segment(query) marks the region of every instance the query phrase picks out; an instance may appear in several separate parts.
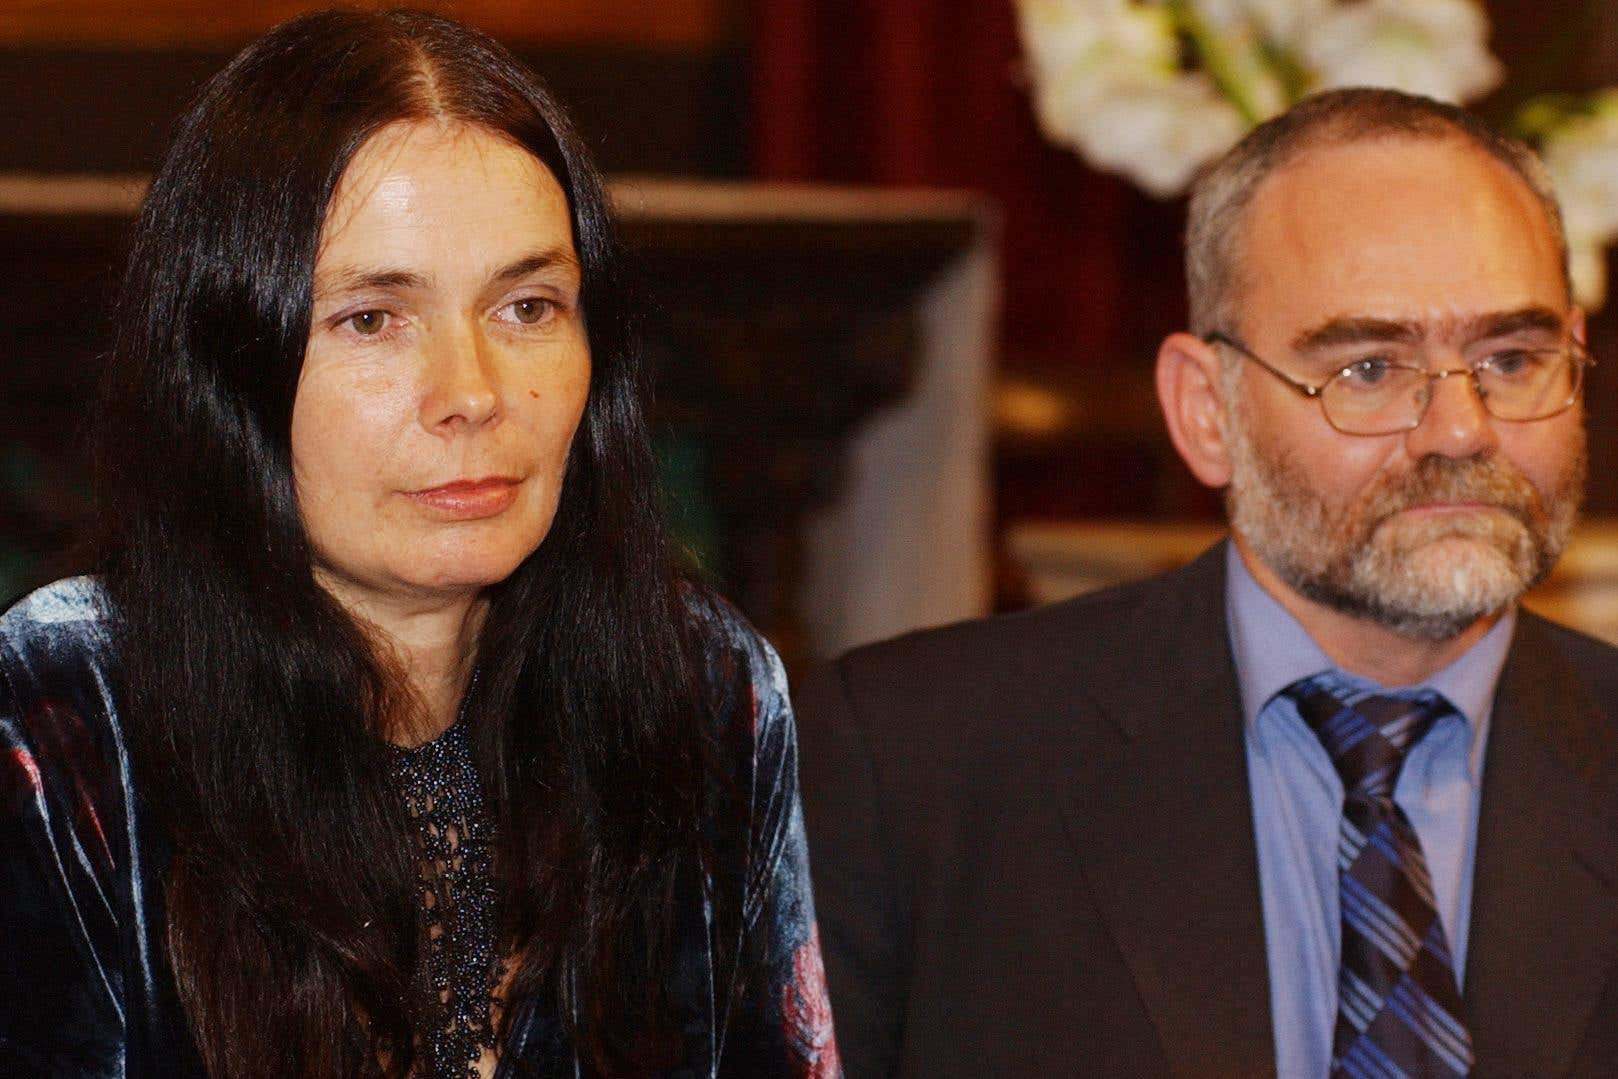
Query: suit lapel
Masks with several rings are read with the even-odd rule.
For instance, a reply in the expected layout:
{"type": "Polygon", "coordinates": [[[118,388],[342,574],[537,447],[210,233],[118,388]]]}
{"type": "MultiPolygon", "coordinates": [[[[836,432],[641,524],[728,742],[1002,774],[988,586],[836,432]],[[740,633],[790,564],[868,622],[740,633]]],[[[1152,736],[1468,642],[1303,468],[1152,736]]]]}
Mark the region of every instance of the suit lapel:
{"type": "Polygon", "coordinates": [[[1181,1074],[1203,1076],[1273,1074],[1274,1056],[1261,900],[1238,690],[1224,617],[1224,544],[1218,545],[1186,569],[1164,578],[1131,618],[1112,657],[1082,672],[1080,686],[1122,735],[1118,757],[1085,782],[1070,783],[1067,826],[1089,887],[1128,963],[1171,1065],[1181,1074]]]}
{"type": "Polygon", "coordinates": [[[1465,995],[1474,1037],[1478,1075],[1563,1075],[1618,955],[1618,898],[1614,891],[1618,862],[1618,753],[1610,721],[1591,697],[1581,676],[1557,648],[1544,622],[1524,613],[1496,696],[1485,759],[1465,995]]]}
{"type": "MultiPolygon", "coordinates": [[[[1067,786],[1066,825],[1090,891],[1126,958],[1172,1067],[1185,1076],[1273,1075],[1273,1048],[1262,909],[1238,688],[1224,617],[1224,544],[1162,580],[1124,625],[1111,657],[1079,671],[1077,686],[1119,734],[1115,757],[1067,786]]],[[[1605,982],[1618,970],[1618,734],[1542,620],[1524,611],[1497,692],[1485,762],[1464,995],[1476,1049],[1475,1077],[1565,1073],[1605,982]]]]}

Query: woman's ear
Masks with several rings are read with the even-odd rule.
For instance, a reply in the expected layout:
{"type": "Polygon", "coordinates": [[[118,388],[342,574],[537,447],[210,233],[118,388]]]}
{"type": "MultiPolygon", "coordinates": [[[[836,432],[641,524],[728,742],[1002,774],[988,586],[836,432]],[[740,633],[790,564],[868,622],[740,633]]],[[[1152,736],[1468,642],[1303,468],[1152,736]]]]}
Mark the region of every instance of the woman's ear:
{"type": "Polygon", "coordinates": [[[1199,481],[1212,488],[1222,488],[1230,482],[1232,469],[1226,426],[1219,356],[1212,345],[1189,333],[1174,333],[1165,339],[1159,349],[1156,366],[1156,388],[1171,440],[1182,458],[1199,481]]]}

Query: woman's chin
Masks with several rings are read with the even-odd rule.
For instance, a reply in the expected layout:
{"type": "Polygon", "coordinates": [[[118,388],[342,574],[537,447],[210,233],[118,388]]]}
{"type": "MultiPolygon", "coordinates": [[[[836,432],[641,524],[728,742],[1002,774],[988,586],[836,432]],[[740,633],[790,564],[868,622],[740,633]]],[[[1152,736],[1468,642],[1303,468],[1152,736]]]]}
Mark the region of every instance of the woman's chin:
{"type": "Polygon", "coordinates": [[[509,577],[543,541],[546,529],[528,527],[507,529],[464,529],[458,535],[433,537],[441,541],[401,546],[398,556],[389,559],[389,569],[401,579],[424,589],[437,590],[481,589],[497,584],[509,577]]]}
{"type": "Polygon", "coordinates": [[[390,579],[399,591],[431,594],[474,593],[498,584],[513,574],[533,548],[522,549],[459,551],[449,554],[425,554],[418,557],[402,559],[386,568],[380,576],[385,580],[390,579]]]}
{"type": "Polygon", "coordinates": [[[487,562],[472,565],[462,564],[443,568],[436,572],[428,574],[417,573],[415,584],[424,591],[456,592],[476,592],[496,585],[507,579],[521,563],[521,559],[511,560],[498,560],[492,559],[487,562]]]}

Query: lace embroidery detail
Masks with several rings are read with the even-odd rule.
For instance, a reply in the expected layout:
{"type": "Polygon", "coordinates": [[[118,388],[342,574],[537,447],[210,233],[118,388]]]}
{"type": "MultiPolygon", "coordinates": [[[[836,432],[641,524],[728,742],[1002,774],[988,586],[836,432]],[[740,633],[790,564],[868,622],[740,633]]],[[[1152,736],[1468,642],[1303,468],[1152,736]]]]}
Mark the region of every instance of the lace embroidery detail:
{"type": "Polygon", "coordinates": [[[423,1049],[434,1079],[477,1077],[477,1062],[485,1050],[495,1049],[496,896],[492,870],[493,824],[486,811],[464,724],[460,719],[442,734],[417,748],[391,750],[392,776],[407,813],[415,824],[421,858],[419,902],[425,960],[418,973],[418,993],[438,1003],[443,1023],[426,1035],[423,1049]]]}

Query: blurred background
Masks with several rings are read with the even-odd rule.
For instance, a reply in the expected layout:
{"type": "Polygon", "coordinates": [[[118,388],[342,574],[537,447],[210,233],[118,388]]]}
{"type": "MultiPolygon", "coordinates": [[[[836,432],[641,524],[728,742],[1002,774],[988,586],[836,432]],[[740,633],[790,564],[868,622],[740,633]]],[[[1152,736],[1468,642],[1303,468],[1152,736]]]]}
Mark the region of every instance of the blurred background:
{"type": "MultiPolygon", "coordinates": [[[[610,175],[653,307],[649,338],[658,373],[658,439],[673,514],[694,557],[781,646],[793,665],[909,627],[1023,605],[1171,564],[1218,532],[1219,503],[1183,470],[1162,433],[1149,379],[1156,342],[1185,321],[1179,242],[1184,200],[1146,194],[1141,180],[1088,165],[1083,144],[1036,120],[1036,81],[1051,78],[1026,60],[1013,0],[472,0],[431,6],[495,33],[532,64],[567,104],[610,175]]],[[[84,433],[129,219],[171,123],[195,89],[245,41],[282,18],[318,4],[221,0],[0,0],[0,599],[82,566],[88,502],[84,433]]],[[[1500,69],[1470,103],[1497,123],[1520,123],[1527,103],[1618,84],[1618,6],[1604,0],[1488,0],[1486,42],[1500,69]]],[[[1592,322],[1590,525],[1547,601],[1604,633],[1618,618],[1618,482],[1618,317],[1607,307],[1592,322]]],[[[1050,30],[1062,6],[1023,7],[1023,27],[1050,30]]],[[[1254,1],[1306,21],[1322,3],[1254,1]]],[[[1168,38],[1180,54],[1200,45],[1181,25],[1168,38]]]]}

